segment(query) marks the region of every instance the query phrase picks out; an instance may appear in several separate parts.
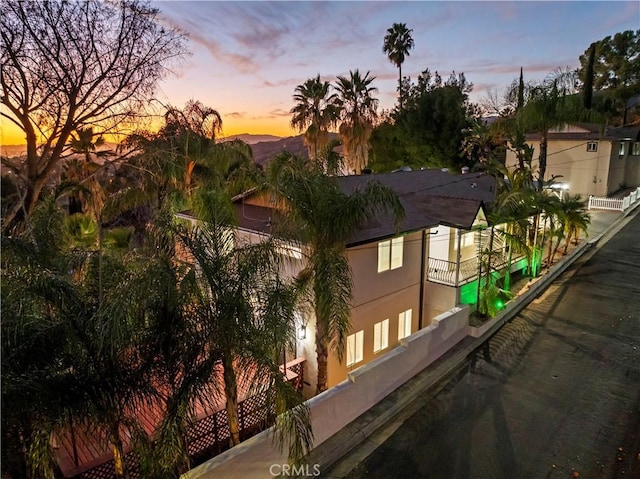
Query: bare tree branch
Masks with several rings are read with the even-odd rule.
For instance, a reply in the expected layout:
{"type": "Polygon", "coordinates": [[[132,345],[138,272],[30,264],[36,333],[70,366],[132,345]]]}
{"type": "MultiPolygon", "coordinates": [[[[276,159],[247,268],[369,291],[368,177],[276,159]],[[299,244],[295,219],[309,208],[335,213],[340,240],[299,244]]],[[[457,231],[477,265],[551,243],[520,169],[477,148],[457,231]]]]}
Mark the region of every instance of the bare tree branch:
{"type": "MultiPolygon", "coordinates": [[[[88,125],[93,126],[96,133],[115,132],[126,122],[134,123],[154,94],[158,82],[171,72],[170,67],[186,55],[185,36],[177,30],[161,25],[157,20],[158,10],[150,6],[146,0],[101,1],[97,0],[54,2],[29,2],[6,0],[0,6],[0,60],[3,65],[0,75],[2,115],[24,130],[27,144],[27,156],[23,166],[26,190],[24,197],[26,211],[30,214],[41,192],[62,160],[71,133],[88,125]]],[[[5,226],[17,218],[5,217],[5,226]]]]}

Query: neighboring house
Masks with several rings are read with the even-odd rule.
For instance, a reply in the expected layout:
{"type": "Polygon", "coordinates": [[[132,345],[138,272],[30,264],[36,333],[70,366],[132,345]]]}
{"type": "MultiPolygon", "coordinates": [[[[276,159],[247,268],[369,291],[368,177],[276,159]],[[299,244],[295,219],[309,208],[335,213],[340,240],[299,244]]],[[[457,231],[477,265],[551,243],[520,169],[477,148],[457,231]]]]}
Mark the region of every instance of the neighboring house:
{"type": "MultiPolygon", "coordinates": [[[[494,177],[482,174],[453,175],[440,169],[407,172],[337,177],[342,190],[347,193],[364,186],[368,181],[375,180],[392,188],[405,208],[405,218],[396,229],[392,217],[378,218],[356,232],[345,246],[352,272],[354,285],[351,314],[351,333],[347,339],[345,360],[341,363],[334,354],[329,359],[328,375],[330,388],[345,379],[349,371],[375,359],[398,345],[400,340],[429,325],[433,318],[461,303],[475,304],[478,273],[478,241],[487,236],[476,230],[486,227],[485,206],[494,200],[496,184],[494,177]]],[[[277,217],[276,204],[266,193],[249,192],[234,199],[238,222],[238,240],[255,241],[270,235],[277,217]]],[[[297,348],[292,357],[306,357],[304,394],[311,396],[314,390],[317,370],[314,333],[315,328],[313,312],[301,312],[297,348]]],[[[289,257],[286,274],[294,276],[305,266],[304,246],[289,244],[282,247],[282,253],[289,257]]],[[[504,247],[496,240],[494,249],[500,250],[504,247]]],[[[182,217],[189,218],[188,213],[182,213],[182,217]]]]}
{"type": "MultiPolygon", "coordinates": [[[[580,194],[586,199],[589,195],[598,196],[606,196],[622,188],[640,185],[640,123],[622,127],[605,129],[602,125],[576,123],[548,132],[548,144],[546,180],[558,175],[556,182],[565,184],[570,194],[580,194]]],[[[538,168],[538,161],[540,135],[536,133],[526,135],[526,142],[534,148],[534,169],[538,168]]],[[[506,166],[511,167],[517,165],[517,158],[513,151],[507,150],[506,166]]]]}

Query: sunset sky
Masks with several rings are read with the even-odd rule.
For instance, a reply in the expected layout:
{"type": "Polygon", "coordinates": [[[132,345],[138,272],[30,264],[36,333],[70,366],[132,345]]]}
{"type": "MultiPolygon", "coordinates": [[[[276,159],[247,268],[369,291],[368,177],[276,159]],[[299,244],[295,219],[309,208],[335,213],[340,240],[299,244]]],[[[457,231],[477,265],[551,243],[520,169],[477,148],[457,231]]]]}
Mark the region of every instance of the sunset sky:
{"type": "MultiPolygon", "coordinates": [[[[381,51],[386,29],[396,22],[402,22],[412,29],[415,46],[403,66],[403,74],[414,78],[427,67],[446,78],[452,70],[463,73],[475,85],[471,100],[477,101],[486,96],[488,89],[502,89],[518,76],[520,67],[524,68],[525,79],[541,79],[558,67],[577,67],[579,57],[592,42],[621,31],[640,28],[640,2],[376,2],[270,2],[158,1],[152,3],[162,11],[162,18],[189,34],[191,55],[176,72],[178,76],[162,82],[156,97],[162,102],[182,107],[188,99],[196,99],[222,113],[225,137],[241,133],[272,134],[282,136],[296,134],[289,126],[292,96],[297,85],[318,74],[330,81],[355,69],[374,74],[381,108],[390,109],[395,102],[398,70],[381,51]]],[[[6,145],[15,141],[3,120],[3,140],[6,145]]]]}

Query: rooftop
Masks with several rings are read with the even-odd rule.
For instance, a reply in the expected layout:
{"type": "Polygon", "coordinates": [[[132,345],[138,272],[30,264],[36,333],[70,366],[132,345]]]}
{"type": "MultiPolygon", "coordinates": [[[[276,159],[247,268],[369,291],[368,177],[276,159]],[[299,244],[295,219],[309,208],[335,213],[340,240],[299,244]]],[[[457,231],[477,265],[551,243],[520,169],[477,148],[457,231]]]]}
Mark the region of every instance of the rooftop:
{"type": "MultiPolygon", "coordinates": [[[[479,173],[458,174],[454,175],[446,171],[434,169],[416,171],[337,177],[341,190],[348,194],[358,189],[364,188],[369,181],[377,181],[391,188],[396,194],[405,210],[405,219],[396,227],[390,214],[377,217],[355,233],[346,246],[354,246],[409,232],[437,226],[441,224],[464,229],[470,229],[480,209],[485,205],[493,202],[495,195],[495,179],[491,176],[479,173]]],[[[275,216],[274,208],[265,204],[259,205],[247,200],[251,195],[237,197],[235,204],[239,227],[248,230],[267,234],[271,233],[271,222],[275,216]]]]}

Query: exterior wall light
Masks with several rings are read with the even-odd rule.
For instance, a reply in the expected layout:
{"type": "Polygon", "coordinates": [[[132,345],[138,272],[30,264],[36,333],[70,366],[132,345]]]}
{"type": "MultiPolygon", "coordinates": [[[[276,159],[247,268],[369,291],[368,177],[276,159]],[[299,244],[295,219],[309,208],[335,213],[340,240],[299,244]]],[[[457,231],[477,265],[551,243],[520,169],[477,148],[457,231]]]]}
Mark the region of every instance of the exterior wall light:
{"type": "Polygon", "coordinates": [[[306,326],[304,325],[302,325],[298,328],[297,335],[298,340],[302,340],[306,339],[306,326]]]}

